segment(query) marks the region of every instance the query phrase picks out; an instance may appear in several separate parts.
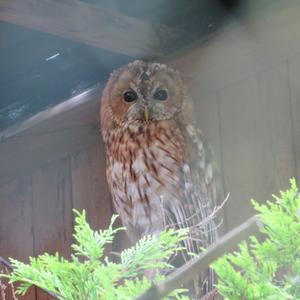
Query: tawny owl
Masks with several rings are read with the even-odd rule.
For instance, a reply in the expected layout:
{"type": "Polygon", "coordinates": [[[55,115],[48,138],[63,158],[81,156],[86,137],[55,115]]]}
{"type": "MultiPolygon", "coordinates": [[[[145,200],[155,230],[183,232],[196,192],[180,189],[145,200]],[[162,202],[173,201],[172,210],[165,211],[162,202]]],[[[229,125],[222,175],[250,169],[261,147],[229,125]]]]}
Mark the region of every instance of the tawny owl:
{"type": "MultiPolygon", "coordinates": [[[[107,161],[107,179],[115,207],[132,240],[136,240],[147,234],[158,234],[167,227],[190,228],[189,238],[186,242],[189,251],[198,253],[200,246],[206,247],[215,241],[217,232],[212,213],[216,203],[217,196],[210,148],[203,137],[201,131],[196,127],[193,117],[193,111],[187,90],[182,81],[178,72],[162,64],[136,61],[113,72],[103,92],[101,103],[101,130],[106,149],[107,161]]],[[[212,278],[207,278],[205,290],[210,289],[212,278]]]]}

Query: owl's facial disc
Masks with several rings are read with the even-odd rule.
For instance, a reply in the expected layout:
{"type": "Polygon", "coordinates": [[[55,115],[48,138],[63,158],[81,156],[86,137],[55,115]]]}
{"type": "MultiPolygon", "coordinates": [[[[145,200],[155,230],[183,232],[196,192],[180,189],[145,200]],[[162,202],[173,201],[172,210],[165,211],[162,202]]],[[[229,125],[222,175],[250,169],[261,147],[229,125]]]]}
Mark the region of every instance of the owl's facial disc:
{"type": "Polygon", "coordinates": [[[136,61],[116,71],[112,76],[106,88],[109,95],[109,105],[113,114],[115,121],[120,124],[126,122],[146,122],[167,120],[173,118],[181,109],[183,101],[185,97],[184,86],[180,78],[179,73],[170,68],[165,65],[154,63],[145,63],[140,61],[136,61]]]}

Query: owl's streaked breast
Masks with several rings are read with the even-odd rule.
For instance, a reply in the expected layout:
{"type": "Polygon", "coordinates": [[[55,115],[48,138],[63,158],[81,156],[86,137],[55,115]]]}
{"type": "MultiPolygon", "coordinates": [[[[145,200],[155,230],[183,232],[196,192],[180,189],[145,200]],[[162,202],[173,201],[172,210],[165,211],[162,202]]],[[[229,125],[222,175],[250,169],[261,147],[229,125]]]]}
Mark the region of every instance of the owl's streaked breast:
{"type": "Polygon", "coordinates": [[[107,144],[107,176],[116,210],[121,217],[123,224],[132,230],[136,236],[159,232],[164,229],[166,225],[164,213],[164,207],[179,199],[180,169],[183,163],[184,153],[184,139],[178,127],[175,127],[172,121],[167,121],[116,129],[112,132],[110,132],[107,144]]]}
{"type": "MultiPolygon", "coordinates": [[[[192,101],[179,73],[166,65],[136,61],[113,72],[103,91],[101,101],[101,132],[106,149],[107,165],[107,179],[114,204],[123,224],[127,227],[127,232],[134,242],[147,234],[158,234],[167,227],[188,229],[188,235],[184,243],[187,251],[182,253],[183,259],[187,262],[191,257],[189,253],[199,253],[203,247],[208,248],[217,238],[217,227],[215,223],[217,192],[215,171],[212,152],[196,123],[192,101]]],[[[202,294],[196,286],[197,296],[202,296],[214,286],[214,277],[211,271],[203,270],[201,277],[201,288],[202,294]]]]}

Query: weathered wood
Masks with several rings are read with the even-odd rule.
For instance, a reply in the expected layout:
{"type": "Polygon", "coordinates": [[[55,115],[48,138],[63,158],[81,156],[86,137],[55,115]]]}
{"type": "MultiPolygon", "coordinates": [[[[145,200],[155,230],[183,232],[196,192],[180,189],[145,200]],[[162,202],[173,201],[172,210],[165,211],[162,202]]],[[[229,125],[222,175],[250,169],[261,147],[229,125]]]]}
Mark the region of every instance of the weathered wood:
{"type": "Polygon", "coordinates": [[[257,75],[259,97],[260,103],[265,112],[265,118],[268,136],[268,139],[264,138],[264,141],[268,141],[269,147],[266,157],[272,156],[270,163],[273,169],[270,173],[272,180],[272,193],[277,193],[281,190],[287,189],[289,185],[289,179],[294,176],[296,171],[293,147],[292,122],[291,118],[290,93],[289,76],[286,61],[282,61],[277,65],[257,75]]]}
{"type": "Polygon", "coordinates": [[[74,0],[70,1],[63,0],[59,1],[45,0],[0,0],[0,20],[13,23],[38,30],[67,38],[79,42],[117,52],[135,57],[157,57],[162,55],[163,38],[168,40],[168,31],[171,31],[170,36],[174,35],[174,31],[160,27],[156,28],[147,22],[130,17],[95,5],[89,4],[74,0]],[[164,36],[160,35],[164,32],[164,36]]]}
{"type": "MultiPolygon", "coordinates": [[[[33,255],[33,227],[32,202],[31,177],[23,177],[15,180],[5,185],[0,188],[0,256],[6,259],[10,257],[26,262],[28,262],[28,257],[33,255]]],[[[33,287],[22,299],[27,300],[35,299],[35,290],[33,287]]],[[[8,299],[12,299],[11,295],[8,295],[8,299]]]]}
{"type": "Polygon", "coordinates": [[[280,61],[288,57],[292,57],[299,53],[299,44],[300,32],[298,29],[300,25],[300,2],[296,1],[287,2],[280,0],[270,2],[262,7],[261,1],[248,1],[247,8],[244,15],[240,19],[234,20],[213,35],[208,37],[204,40],[193,43],[171,55],[165,58],[164,61],[179,69],[190,81],[194,81],[197,85],[199,90],[208,92],[217,90],[225,87],[235,82],[252,76],[276,64],[280,61]]]}
{"type": "Polygon", "coordinates": [[[12,179],[25,173],[29,173],[50,161],[63,157],[70,153],[75,152],[88,146],[96,142],[95,137],[99,136],[98,123],[99,115],[100,87],[98,86],[93,89],[38,114],[30,118],[18,125],[0,133],[0,185],[12,179]]]}
{"type": "Polygon", "coordinates": [[[87,220],[93,229],[105,228],[108,226],[112,212],[110,197],[106,181],[105,170],[105,156],[101,144],[97,143],[96,145],[88,148],[71,156],[72,195],[73,195],[73,207],[79,210],[85,209],[87,214],[87,220]]]}
{"type": "MultiPolygon", "coordinates": [[[[34,247],[35,255],[38,255],[47,252],[51,254],[58,252],[65,257],[70,257],[70,246],[72,238],[72,229],[73,223],[71,197],[71,189],[69,163],[68,159],[57,160],[56,162],[36,171],[33,175],[32,185],[33,201],[34,247]]],[[[38,299],[48,300],[54,299],[41,290],[37,290],[37,295],[38,299]]]]}
{"type": "MultiPolygon", "coordinates": [[[[13,178],[22,170],[32,170],[44,164],[46,160],[51,160],[62,156],[80,146],[79,140],[86,145],[94,140],[96,133],[95,127],[89,127],[93,122],[98,123],[98,114],[100,93],[100,89],[85,95],[76,97],[67,101],[28,120],[16,127],[8,130],[0,134],[0,184],[13,178]],[[74,121],[77,125],[81,124],[83,127],[79,129],[70,128],[74,121]],[[67,109],[77,106],[68,116],[67,109]],[[39,131],[38,135],[31,136],[32,131],[39,131]],[[52,132],[57,128],[61,128],[60,132],[52,132]],[[31,152],[36,159],[30,159],[31,152]],[[27,135],[27,137],[16,137],[20,135],[27,135]],[[48,134],[43,136],[43,132],[48,134]],[[16,162],[11,165],[11,161],[16,162]],[[10,141],[7,137],[11,137],[10,141]]],[[[202,93],[216,92],[218,89],[238,81],[242,78],[254,76],[257,72],[278,62],[285,55],[291,55],[299,49],[293,39],[297,33],[292,29],[288,35],[293,41],[293,47],[289,48],[287,43],[282,43],[278,46],[273,33],[268,39],[269,43],[263,43],[258,47],[253,37],[240,26],[236,24],[228,27],[214,37],[205,42],[198,43],[191,48],[180,51],[177,55],[168,57],[163,59],[183,72],[186,81],[195,86],[193,96],[197,98],[198,90],[202,93]],[[273,44],[275,52],[269,51],[273,44]]],[[[265,11],[269,18],[264,33],[275,32],[279,25],[278,18],[282,11],[276,11],[274,16],[265,11]]],[[[291,16],[296,24],[300,18],[295,21],[295,12],[291,12],[291,8],[284,8],[282,12],[282,18],[287,20],[291,16]]],[[[289,28],[281,28],[277,39],[286,40],[285,33],[296,25],[288,21],[289,28]]],[[[256,29],[260,23],[256,20],[256,29]]],[[[43,9],[43,4],[36,6],[43,9]]],[[[54,6],[59,4],[55,2],[54,6]]],[[[250,17],[250,25],[252,20],[250,17]]]]}
{"type": "Polygon", "coordinates": [[[291,121],[289,107],[289,101],[288,78],[286,68],[283,63],[265,72],[260,73],[255,76],[228,86],[220,91],[220,109],[224,164],[224,173],[226,190],[230,195],[226,211],[229,230],[254,213],[250,201],[251,197],[261,202],[270,198],[270,194],[278,192],[278,190],[287,188],[289,178],[294,176],[292,138],[291,131],[291,121]]]}
{"type": "Polygon", "coordinates": [[[264,187],[264,182],[261,182],[262,177],[268,180],[265,172],[261,168],[265,169],[264,158],[267,153],[264,154],[262,148],[264,143],[263,139],[267,134],[265,127],[261,128],[261,122],[257,125],[257,121],[264,119],[264,109],[260,109],[255,78],[253,78],[221,90],[220,95],[220,104],[221,130],[223,145],[225,190],[231,194],[226,206],[226,210],[227,224],[228,228],[232,228],[243,221],[245,216],[253,214],[253,210],[251,206],[250,199],[259,196],[270,196],[263,191],[268,187],[264,187]]]}
{"type": "Polygon", "coordinates": [[[11,127],[5,130],[0,133],[0,141],[3,142],[12,137],[25,136],[32,132],[41,134],[49,125],[49,121],[54,128],[55,129],[62,129],[61,126],[63,125],[68,128],[72,126],[83,126],[87,121],[91,120],[91,122],[95,121],[99,115],[99,104],[101,92],[104,84],[99,84],[79,94],[53,107],[41,112],[19,124],[11,127]],[[70,118],[74,114],[80,114],[81,118],[70,118]],[[32,130],[29,133],[25,130],[32,130]],[[65,126],[69,123],[69,127],[65,126]]]}
{"type": "Polygon", "coordinates": [[[70,171],[68,158],[61,159],[38,170],[33,175],[33,181],[32,185],[33,197],[33,206],[34,236],[34,244],[35,256],[45,252],[53,253],[57,251],[67,257],[70,255],[70,249],[73,219],[72,213],[70,171]]]}
{"type": "Polygon", "coordinates": [[[290,80],[289,84],[290,94],[290,104],[291,104],[290,108],[292,124],[293,137],[293,141],[295,165],[296,171],[295,169],[295,174],[297,177],[298,184],[300,181],[300,125],[299,127],[300,121],[300,55],[291,58],[286,61],[287,66],[290,80]]]}
{"type": "MultiPolygon", "coordinates": [[[[297,11],[286,14],[283,9],[282,20],[288,20],[292,15],[293,25],[289,20],[287,28],[282,28],[278,19],[271,17],[268,27],[264,32],[268,42],[261,40],[258,46],[252,36],[245,33],[245,29],[238,26],[229,27],[222,33],[191,50],[187,50],[171,58],[163,59],[182,70],[186,80],[192,85],[192,97],[200,101],[196,104],[200,126],[214,147],[220,160],[223,156],[226,191],[232,193],[227,206],[229,229],[241,222],[252,213],[249,199],[253,197],[262,200],[269,198],[271,193],[286,187],[287,179],[295,174],[294,161],[296,156],[298,172],[300,167],[298,156],[300,152],[299,109],[299,57],[294,55],[299,49],[299,39],[294,38],[298,35],[294,29],[286,36],[288,30],[297,25],[300,19],[296,19],[297,11]],[[288,56],[290,72],[286,69],[286,60],[281,60],[284,55],[288,56]],[[292,93],[291,104],[288,86],[289,74],[291,78],[290,86],[292,93]],[[281,28],[276,42],[275,35],[276,29],[281,28]],[[274,32],[271,36],[267,35],[272,26],[274,32]],[[288,38],[292,40],[292,47],[289,48],[288,38]],[[207,102],[201,100],[209,94],[207,102]],[[221,141],[218,141],[220,135],[218,125],[221,130],[221,141]],[[293,127],[291,123],[291,112],[293,117],[293,127]],[[218,92],[221,96],[216,101],[218,92]]],[[[76,208],[85,208],[86,201],[93,227],[104,227],[109,219],[99,219],[99,213],[102,209],[102,204],[108,197],[107,189],[103,196],[101,191],[106,189],[103,161],[95,163],[87,158],[90,154],[79,151],[92,145],[99,145],[98,116],[101,88],[98,87],[41,113],[17,126],[0,133],[0,185],[22,174],[30,173],[46,164],[76,152],[80,153],[72,158],[72,186],[76,208]],[[94,177],[100,190],[91,188],[94,177]],[[81,169],[87,174],[92,170],[92,175],[81,175],[81,169]],[[90,195],[85,196],[85,190],[91,190],[90,195]]],[[[99,154],[91,154],[94,158],[98,155],[105,157],[101,149],[99,154]]],[[[108,212],[108,206],[104,210],[108,212]]]]}

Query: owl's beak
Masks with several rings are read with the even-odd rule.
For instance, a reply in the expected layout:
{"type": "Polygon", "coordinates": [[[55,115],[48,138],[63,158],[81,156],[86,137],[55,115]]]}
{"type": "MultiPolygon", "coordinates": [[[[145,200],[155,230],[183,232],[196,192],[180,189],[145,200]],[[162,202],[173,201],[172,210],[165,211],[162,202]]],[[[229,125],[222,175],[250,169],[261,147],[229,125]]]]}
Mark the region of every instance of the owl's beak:
{"type": "Polygon", "coordinates": [[[146,105],[144,108],[144,118],[147,123],[149,119],[149,109],[146,105]]]}

